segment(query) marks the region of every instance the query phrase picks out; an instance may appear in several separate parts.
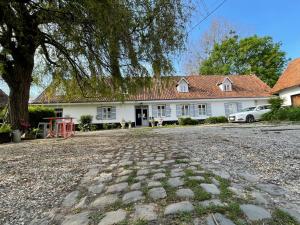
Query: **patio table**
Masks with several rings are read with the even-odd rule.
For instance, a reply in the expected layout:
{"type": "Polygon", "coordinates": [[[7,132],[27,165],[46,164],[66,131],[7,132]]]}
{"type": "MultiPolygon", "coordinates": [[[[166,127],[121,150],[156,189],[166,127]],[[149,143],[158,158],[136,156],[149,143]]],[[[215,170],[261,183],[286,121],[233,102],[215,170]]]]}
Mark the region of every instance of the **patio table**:
{"type": "Polygon", "coordinates": [[[42,118],[49,121],[49,130],[48,137],[60,137],[67,138],[75,135],[75,125],[73,121],[74,118],[70,117],[48,117],[46,118],[42,118]]]}

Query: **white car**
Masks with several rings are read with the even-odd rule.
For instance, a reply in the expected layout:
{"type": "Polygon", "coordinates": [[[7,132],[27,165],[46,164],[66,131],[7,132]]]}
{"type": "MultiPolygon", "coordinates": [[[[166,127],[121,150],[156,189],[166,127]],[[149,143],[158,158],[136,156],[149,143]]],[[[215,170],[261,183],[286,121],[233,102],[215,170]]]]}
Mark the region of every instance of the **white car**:
{"type": "Polygon", "coordinates": [[[230,114],[228,117],[229,122],[246,122],[251,123],[260,120],[263,114],[264,114],[271,111],[271,106],[269,105],[258,105],[260,106],[246,108],[241,111],[233,114],[230,114]]]}

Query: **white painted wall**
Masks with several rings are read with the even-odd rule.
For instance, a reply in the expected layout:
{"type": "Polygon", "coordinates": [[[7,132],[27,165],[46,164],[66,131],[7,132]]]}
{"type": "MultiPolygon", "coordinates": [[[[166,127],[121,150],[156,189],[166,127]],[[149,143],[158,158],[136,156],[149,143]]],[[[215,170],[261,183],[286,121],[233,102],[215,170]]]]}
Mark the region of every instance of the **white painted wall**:
{"type": "MultiPolygon", "coordinates": [[[[75,103],[71,104],[51,105],[47,105],[56,108],[63,108],[63,116],[69,116],[75,118],[75,123],[78,124],[81,115],[93,115],[93,120],[92,122],[97,124],[102,123],[118,123],[125,119],[128,123],[128,121],[135,122],[135,106],[141,105],[141,103],[146,106],[148,106],[149,112],[149,117],[152,117],[152,106],[159,104],[169,104],[171,109],[171,117],[165,117],[163,121],[174,121],[178,120],[176,113],[176,105],[181,104],[192,104],[209,103],[211,104],[212,116],[225,116],[225,110],[224,103],[237,102],[242,102],[242,108],[244,108],[263,104],[267,104],[267,99],[221,99],[199,100],[190,100],[174,101],[176,100],[168,101],[137,102],[115,103],[87,103],[77,104],[75,103]],[[97,111],[97,107],[101,106],[116,106],[116,119],[112,120],[96,120],[97,111]]],[[[209,116],[198,116],[192,118],[199,119],[205,119],[209,116]]]]}
{"type": "Polygon", "coordinates": [[[280,98],[282,98],[284,101],[284,105],[290,106],[292,105],[291,96],[293,95],[300,94],[300,87],[295,87],[287,89],[286,89],[280,92],[279,94],[280,98]]]}

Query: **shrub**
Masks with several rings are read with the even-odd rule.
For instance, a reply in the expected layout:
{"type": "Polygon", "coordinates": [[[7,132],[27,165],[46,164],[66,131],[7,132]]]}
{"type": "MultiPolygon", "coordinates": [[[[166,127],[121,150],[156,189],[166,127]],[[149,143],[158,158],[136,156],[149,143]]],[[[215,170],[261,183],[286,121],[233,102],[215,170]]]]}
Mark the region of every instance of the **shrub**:
{"type": "Polygon", "coordinates": [[[79,124],[79,129],[82,131],[86,131],[95,130],[91,123],[92,123],[92,119],[94,117],[91,115],[83,115],[80,117],[79,124]]]}
{"type": "Polygon", "coordinates": [[[262,120],[269,121],[300,121],[300,107],[285,107],[274,111],[272,110],[271,112],[267,113],[262,116],[262,120]]]}
{"type": "Polygon", "coordinates": [[[43,118],[52,117],[56,116],[55,115],[54,109],[52,108],[41,106],[29,106],[29,122],[32,128],[37,128],[39,122],[46,122],[48,121],[43,119],[43,118]]]}
{"type": "Polygon", "coordinates": [[[189,117],[182,117],[178,119],[179,123],[179,125],[197,125],[199,123],[198,120],[193,119],[189,117]]]}
{"type": "Polygon", "coordinates": [[[2,124],[0,128],[0,133],[11,133],[12,131],[11,126],[8,124],[2,124]]]}
{"type": "Polygon", "coordinates": [[[283,101],[284,100],[279,97],[275,97],[277,98],[272,98],[268,100],[269,104],[271,104],[271,110],[274,111],[278,110],[282,107],[283,101]]]}
{"type": "Polygon", "coordinates": [[[223,116],[220,116],[216,117],[210,117],[206,119],[205,119],[204,123],[211,124],[223,123],[227,123],[228,121],[229,120],[225,117],[223,116]]]}

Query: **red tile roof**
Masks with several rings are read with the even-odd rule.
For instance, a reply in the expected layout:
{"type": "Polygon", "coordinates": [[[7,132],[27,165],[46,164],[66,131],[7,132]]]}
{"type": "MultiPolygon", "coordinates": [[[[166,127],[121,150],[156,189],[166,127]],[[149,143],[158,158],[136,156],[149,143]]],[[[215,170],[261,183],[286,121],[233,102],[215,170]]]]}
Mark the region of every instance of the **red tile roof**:
{"type": "MultiPolygon", "coordinates": [[[[185,93],[179,93],[176,88],[177,82],[183,77],[171,77],[166,85],[154,85],[150,88],[145,88],[137,94],[133,95],[129,95],[126,99],[128,101],[170,100],[181,100],[204,99],[240,98],[267,97],[271,97],[270,91],[270,87],[259,79],[256,75],[232,75],[228,76],[212,75],[193,75],[185,77],[189,84],[189,92],[185,93]],[[217,84],[221,83],[227,76],[233,83],[232,91],[227,92],[221,91],[217,84]]],[[[116,99],[110,99],[106,97],[90,98],[75,97],[77,98],[67,101],[61,96],[56,96],[48,97],[44,91],[40,96],[35,99],[32,103],[60,103],[69,102],[73,103],[94,102],[99,102],[116,101],[116,99]]]]}
{"type": "Polygon", "coordinates": [[[298,58],[290,62],[287,68],[280,77],[276,84],[275,85],[272,89],[272,93],[277,93],[281,91],[282,90],[293,87],[300,86],[300,58],[298,58]]]}

